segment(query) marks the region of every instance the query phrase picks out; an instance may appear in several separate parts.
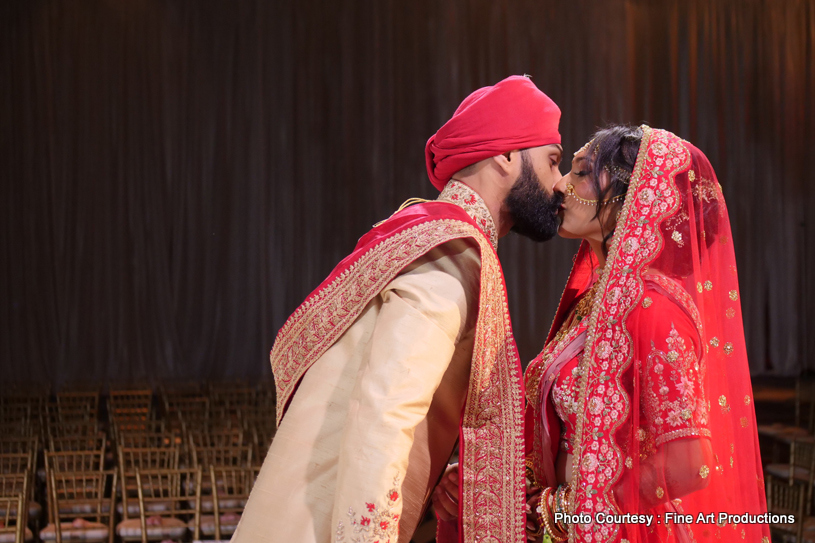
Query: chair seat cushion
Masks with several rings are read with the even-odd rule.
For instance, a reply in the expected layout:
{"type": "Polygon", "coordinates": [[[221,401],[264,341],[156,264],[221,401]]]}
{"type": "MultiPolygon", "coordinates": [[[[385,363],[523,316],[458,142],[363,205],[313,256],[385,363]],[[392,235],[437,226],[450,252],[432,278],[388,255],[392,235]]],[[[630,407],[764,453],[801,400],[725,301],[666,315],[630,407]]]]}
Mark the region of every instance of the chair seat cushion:
{"type": "MultiPolygon", "coordinates": [[[[790,472],[790,464],[770,464],[765,467],[765,472],[779,479],[788,479],[790,472]]],[[[810,471],[802,467],[794,467],[794,479],[806,482],[809,482],[810,471]]]]}
{"type": "MultiPolygon", "coordinates": [[[[107,525],[100,523],[92,522],[82,519],[78,519],[72,522],[64,522],[60,524],[62,537],[62,541],[89,541],[93,542],[104,541],[108,540],[109,530],[107,525]]],[[[40,538],[44,541],[56,541],[56,528],[54,524],[50,522],[44,529],[40,531],[40,538]]]]}
{"type": "MultiPolygon", "coordinates": [[[[221,535],[224,536],[233,534],[240,520],[240,515],[233,513],[221,515],[220,520],[221,535]]],[[[205,515],[200,517],[200,523],[201,533],[207,536],[211,536],[215,535],[215,517],[211,515],[205,515]]],[[[194,520],[191,520],[188,524],[189,527],[192,531],[194,528],[194,520]]]]}
{"type": "MultiPolygon", "coordinates": [[[[16,539],[16,531],[4,531],[0,533],[0,543],[15,543],[16,539]]],[[[31,530],[25,527],[25,541],[28,542],[33,540],[33,534],[31,530]]]]}
{"type": "MultiPolygon", "coordinates": [[[[146,520],[148,520],[147,532],[148,538],[169,538],[174,539],[182,537],[187,533],[187,525],[182,520],[169,517],[151,517],[146,520]]],[[[142,531],[140,518],[124,520],[117,525],[116,532],[121,538],[140,538],[142,531]]]]}
{"type": "MultiPolygon", "coordinates": [[[[30,501],[28,505],[28,512],[29,520],[37,520],[41,517],[42,511],[42,506],[35,501],[30,501]]],[[[17,509],[16,505],[12,505],[10,515],[12,518],[16,518],[17,514],[17,509]]],[[[4,517],[6,514],[5,508],[0,508],[0,517],[4,517]]]]}
{"type": "MultiPolygon", "coordinates": [[[[60,504],[60,514],[65,515],[74,515],[79,516],[96,514],[97,510],[97,504],[95,501],[86,503],[80,502],[69,504],[60,504]]],[[[105,500],[101,505],[101,510],[104,514],[110,512],[110,504],[108,500],[105,500]]]]}
{"type": "Polygon", "coordinates": [[[787,436],[804,436],[808,434],[808,431],[804,428],[781,423],[772,423],[774,424],[758,425],[757,430],[759,435],[762,435],[770,437],[776,437],[784,435],[787,436]]]}
{"type": "MultiPolygon", "coordinates": [[[[221,510],[226,509],[236,509],[245,507],[246,501],[245,499],[219,498],[219,507],[221,510]]],[[[210,496],[205,496],[201,498],[201,511],[206,512],[213,512],[214,499],[210,496]]],[[[195,500],[189,500],[186,505],[191,509],[195,509],[195,500]]]]}
{"type": "MultiPolygon", "coordinates": [[[[167,501],[151,501],[147,502],[146,507],[148,513],[162,512],[170,510],[173,506],[173,502],[169,500],[167,501]]],[[[140,509],[138,500],[134,500],[128,499],[127,509],[128,517],[138,517],[140,513],[140,509]]],[[[123,512],[124,507],[122,502],[119,502],[116,507],[117,512],[121,515],[123,512]]]]}

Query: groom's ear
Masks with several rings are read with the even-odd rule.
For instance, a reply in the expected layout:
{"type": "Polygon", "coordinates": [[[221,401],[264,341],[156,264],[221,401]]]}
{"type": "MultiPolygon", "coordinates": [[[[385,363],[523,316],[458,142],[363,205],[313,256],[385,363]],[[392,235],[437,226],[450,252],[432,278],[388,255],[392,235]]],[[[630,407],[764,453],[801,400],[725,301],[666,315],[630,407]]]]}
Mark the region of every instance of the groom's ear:
{"type": "Polygon", "coordinates": [[[510,176],[514,174],[516,170],[519,170],[520,164],[520,155],[519,151],[508,151],[508,152],[492,157],[495,163],[504,176],[510,176]]]}

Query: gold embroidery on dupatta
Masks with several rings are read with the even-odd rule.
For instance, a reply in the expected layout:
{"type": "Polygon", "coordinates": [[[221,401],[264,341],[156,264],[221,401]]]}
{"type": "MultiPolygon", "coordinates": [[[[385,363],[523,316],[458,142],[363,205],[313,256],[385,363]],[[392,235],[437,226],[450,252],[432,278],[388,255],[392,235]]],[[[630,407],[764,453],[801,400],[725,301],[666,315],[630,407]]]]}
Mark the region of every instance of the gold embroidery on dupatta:
{"type": "Polygon", "coordinates": [[[463,444],[461,469],[463,542],[468,543],[479,541],[525,541],[525,471],[523,430],[523,387],[519,361],[513,338],[500,264],[495,253],[489,250],[484,237],[479,235],[478,239],[482,246],[482,275],[479,312],[473,349],[473,364],[462,426],[463,444]]]}
{"type": "MultiPolygon", "coordinates": [[[[586,414],[578,418],[575,440],[575,456],[581,458],[591,442],[607,450],[593,470],[596,481],[603,488],[600,493],[583,482],[583,463],[574,462],[572,468],[572,486],[575,498],[574,513],[615,512],[619,510],[612,492],[613,484],[621,476],[624,464],[622,452],[613,438],[615,430],[628,419],[630,400],[622,384],[622,374],[632,361],[632,337],[623,324],[644,293],[644,285],[636,264],[650,262],[665,244],[659,228],[660,221],[677,211],[681,198],[676,189],[674,177],[690,165],[690,154],[685,146],[669,132],[642,126],[643,135],[628,194],[620,215],[618,231],[612,244],[599,291],[602,295],[597,297],[591,315],[579,380],[580,404],[586,409],[589,390],[608,398],[618,393],[620,400],[613,405],[622,415],[616,419],[586,414]],[[668,187],[657,186],[656,178],[668,179],[668,187]],[[601,314],[607,328],[602,334],[598,330],[601,314]],[[652,153],[661,159],[661,167],[650,160],[652,153]],[[639,235],[633,233],[634,227],[642,230],[639,235]],[[592,367],[595,356],[598,360],[598,367],[592,367]],[[627,239],[635,239],[636,243],[626,244],[627,239]]],[[[616,540],[620,535],[618,525],[594,525],[589,527],[598,542],[616,540]]],[[[573,523],[570,527],[570,540],[582,539],[583,528],[573,523]]]]}

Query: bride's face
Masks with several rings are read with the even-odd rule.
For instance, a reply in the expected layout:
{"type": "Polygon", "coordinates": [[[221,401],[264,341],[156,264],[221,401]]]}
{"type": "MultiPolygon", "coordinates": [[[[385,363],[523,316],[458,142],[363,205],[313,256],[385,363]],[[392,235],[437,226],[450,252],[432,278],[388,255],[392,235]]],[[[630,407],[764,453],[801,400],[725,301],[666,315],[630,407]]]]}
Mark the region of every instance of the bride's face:
{"type": "MultiPolygon", "coordinates": [[[[600,215],[597,214],[599,202],[592,178],[589,161],[586,160],[586,151],[580,151],[573,157],[571,171],[561,179],[555,186],[555,190],[564,194],[564,200],[559,212],[561,223],[558,233],[561,237],[573,239],[578,238],[586,239],[590,241],[602,242],[604,231],[601,225],[601,221],[606,221],[609,213],[618,209],[618,205],[600,205],[600,215]]],[[[604,190],[609,182],[608,174],[604,171],[600,179],[600,187],[604,190]]],[[[614,224],[606,224],[605,233],[609,232],[614,224]]]]}

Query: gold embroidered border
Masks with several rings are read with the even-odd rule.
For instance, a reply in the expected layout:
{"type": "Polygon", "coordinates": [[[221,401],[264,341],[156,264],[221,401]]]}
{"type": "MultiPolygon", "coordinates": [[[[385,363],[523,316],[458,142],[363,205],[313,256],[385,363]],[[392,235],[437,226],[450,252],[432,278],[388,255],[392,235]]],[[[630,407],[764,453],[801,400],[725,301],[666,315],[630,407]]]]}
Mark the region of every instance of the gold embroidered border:
{"type": "Polygon", "coordinates": [[[711,431],[706,428],[687,428],[683,429],[671,431],[656,437],[654,441],[656,447],[666,442],[676,439],[687,437],[701,436],[704,437],[711,437],[711,431]]]}
{"type": "Polygon", "coordinates": [[[480,309],[477,322],[470,382],[462,425],[463,444],[461,469],[462,507],[461,525],[464,543],[487,542],[513,542],[522,543],[526,541],[524,507],[526,502],[523,424],[523,389],[521,368],[512,332],[502,271],[497,256],[487,245],[484,236],[478,238],[482,251],[480,309]]]}

